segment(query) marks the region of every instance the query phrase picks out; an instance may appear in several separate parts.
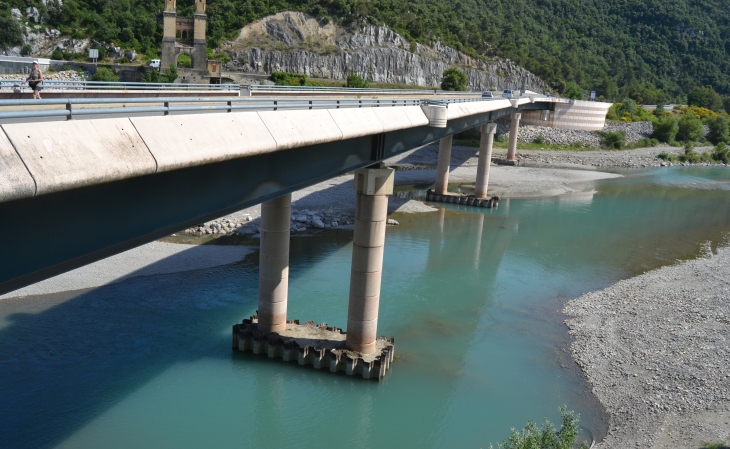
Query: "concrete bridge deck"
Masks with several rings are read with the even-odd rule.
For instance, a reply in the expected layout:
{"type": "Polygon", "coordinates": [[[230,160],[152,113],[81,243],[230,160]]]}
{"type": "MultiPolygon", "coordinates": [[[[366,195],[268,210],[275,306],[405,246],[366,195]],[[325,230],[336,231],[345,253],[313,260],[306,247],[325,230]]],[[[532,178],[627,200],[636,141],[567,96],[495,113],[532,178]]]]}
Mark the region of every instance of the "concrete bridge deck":
{"type": "MultiPolygon", "coordinates": [[[[411,100],[386,104],[340,104],[319,109],[309,104],[279,108],[243,103],[246,108],[238,110],[225,103],[222,110],[188,110],[186,116],[159,109],[126,109],[127,117],[101,118],[88,109],[85,120],[69,120],[39,123],[40,117],[16,118],[20,123],[5,123],[0,126],[0,240],[4,256],[0,262],[0,294],[12,290],[242,208],[260,203],[338,175],[365,167],[389,157],[515,113],[536,113],[555,109],[561,100],[542,98],[482,101],[447,99],[440,105],[411,100]],[[438,110],[444,123],[436,125],[438,110]]],[[[0,101],[0,116],[5,108],[0,101]]]]}

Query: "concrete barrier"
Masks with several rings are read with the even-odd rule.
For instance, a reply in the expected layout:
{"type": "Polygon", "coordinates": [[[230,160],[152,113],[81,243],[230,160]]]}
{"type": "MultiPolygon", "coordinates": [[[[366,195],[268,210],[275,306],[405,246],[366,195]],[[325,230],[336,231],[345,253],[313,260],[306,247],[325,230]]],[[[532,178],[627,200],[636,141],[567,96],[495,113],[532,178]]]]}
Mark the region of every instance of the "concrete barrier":
{"type": "Polygon", "coordinates": [[[330,142],[343,139],[342,133],[332,117],[327,110],[291,110],[289,111],[265,111],[257,112],[276,141],[278,150],[330,142]]]}
{"type": "Polygon", "coordinates": [[[377,117],[375,113],[375,108],[353,109],[339,109],[329,110],[330,115],[340,130],[342,134],[343,139],[353,138],[368,135],[383,133],[383,126],[381,122],[377,117]]]}
{"type": "Polygon", "coordinates": [[[0,131],[0,202],[9,201],[25,197],[33,196],[35,193],[35,182],[5,134],[0,131]]]}
{"type": "Polygon", "coordinates": [[[161,172],[237,158],[278,149],[276,142],[256,112],[237,112],[235,113],[215,113],[200,115],[181,115],[157,117],[138,117],[130,119],[139,134],[158,163],[157,172],[161,172]]]}
{"type": "Polygon", "coordinates": [[[38,123],[6,124],[2,126],[14,148],[22,159],[36,183],[36,195],[38,195],[154,173],[156,168],[155,161],[128,118],[38,123]]]}

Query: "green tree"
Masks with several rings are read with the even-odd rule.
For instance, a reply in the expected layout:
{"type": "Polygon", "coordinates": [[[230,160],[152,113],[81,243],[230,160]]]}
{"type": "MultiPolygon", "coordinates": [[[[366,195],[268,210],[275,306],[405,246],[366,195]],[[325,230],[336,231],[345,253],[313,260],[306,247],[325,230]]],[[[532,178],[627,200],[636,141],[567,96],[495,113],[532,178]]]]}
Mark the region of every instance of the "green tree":
{"type": "Polygon", "coordinates": [[[164,72],[160,77],[160,81],[167,83],[174,83],[175,81],[178,77],[178,73],[175,64],[171,64],[164,72]]]}
{"type": "Polygon", "coordinates": [[[725,112],[730,113],[730,96],[728,97],[723,98],[723,107],[725,111],[725,112]]]}
{"type": "Polygon", "coordinates": [[[691,142],[698,141],[702,136],[704,131],[702,121],[698,119],[691,113],[686,113],[678,120],[678,133],[677,131],[676,139],[683,142],[691,142]]]}
{"type": "Polygon", "coordinates": [[[369,88],[369,82],[363,79],[359,75],[352,74],[347,77],[347,82],[346,87],[351,88],[369,88]]]}
{"type": "Polygon", "coordinates": [[[601,142],[604,147],[608,149],[615,150],[620,150],[624,149],[625,145],[626,131],[612,132],[608,132],[598,131],[597,133],[601,138],[601,142]]]}
{"type": "Polygon", "coordinates": [[[662,142],[670,144],[675,143],[678,130],[678,121],[671,117],[667,117],[653,122],[653,130],[652,137],[662,142]]]}
{"type": "Polygon", "coordinates": [[[26,44],[21,47],[21,51],[20,52],[22,56],[30,56],[32,51],[32,47],[28,44],[26,44]]]}
{"type": "Polygon", "coordinates": [[[108,82],[119,81],[119,76],[115,75],[113,71],[108,68],[104,67],[99,67],[95,74],[91,78],[92,81],[104,81],[108,82]]]}
{"type": "Polygon", "coordinates": [[[707,118],[706,120],[709,130],[707,137],[708,140],[715,145],[717,145],[722,142],[730,145],[730,137],[728,119],[722,115],[717,115],[719,116],[707,118]]]}
{"type": "Polygon", "coordinates": [[[720,111],[723,107],[723,101],[719,94],[711,87],[695,87],[688,95],[688,103],[693,106],[704,107],[714,111],[720,111]]]}
{"type": "Polygon", "coordinates": [[[63,60],[63,53],[57,49],[52,52],[51,58],[55,60],[63,60]]]}
{"type": "Polygon", "coordinates": [[[17,20],[11,16],[0,16],[0,48],[6,48],[20,46],[24,43],[23,31],[17,20]]]}
{"type": "Polygon", "coordinates": [[[441,85],[441,89],[448,91],[466,91],[467,87],[467,77],[465,73],[459,69],[455,67],[450,67],[443,72],[443,79],[441,85]]]}
{"type": "Polygon", "coordinates": [[[612,79],[608,78],[604,78],[597,90],[597,94],[604,97],[607,101],[612,102],[619,97],[619,90],[616,82],[612,79]]]}
{"type": "Polygon", "coordinates": [[[568,82],[563,93],[564,96],[571,99],[582,100],[583,98],[583,93],[581,87],[577,83],[573,82],[568,82]]]}

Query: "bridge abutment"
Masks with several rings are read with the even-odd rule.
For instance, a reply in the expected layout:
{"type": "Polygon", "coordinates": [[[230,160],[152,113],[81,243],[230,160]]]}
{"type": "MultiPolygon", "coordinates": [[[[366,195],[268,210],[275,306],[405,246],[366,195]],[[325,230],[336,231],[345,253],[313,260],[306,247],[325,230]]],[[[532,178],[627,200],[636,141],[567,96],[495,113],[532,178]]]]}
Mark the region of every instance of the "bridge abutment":
{"type": "Polygon", "coordinates": [[[286,329],[288,290],[289,255],[291,208],[291,193],[262,203],[261,208],[259,275],[258,328],[264,332],[280,332],[286,329]]]}

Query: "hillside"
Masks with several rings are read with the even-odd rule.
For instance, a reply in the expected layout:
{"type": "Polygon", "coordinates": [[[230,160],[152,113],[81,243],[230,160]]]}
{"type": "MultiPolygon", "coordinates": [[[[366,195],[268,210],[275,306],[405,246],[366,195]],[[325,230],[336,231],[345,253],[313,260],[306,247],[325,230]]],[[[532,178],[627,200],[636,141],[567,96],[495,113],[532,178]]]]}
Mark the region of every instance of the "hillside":
{"type": "MultiPolygon", "coordinates": [[[[476,57],[481,55],[508,58],[529,70],[559,90],[569,81],[575,81],[585,89],[595,89],[610,98],[630,94],[640,101],[678,100],[696,86],[710,85],[722,94],[730,94],[730,9],[725,0],[675,0],[668,2],[657,0],[519,0],[508,2],[498,0],[208,0],[209,41],[214,47],[227,39],[234,39],[244,26],[260,18],[286,10],[297,10],[310,13],[326,22],[333,21],[345,26],[356,24],[387,25],[410,41],[430,45],[438,41],[476,57]]],[[[14,6],[24,12],[28,6],[36,7],[49,24],[67,35],[78,37],[92,36],[100,40],[133,46],[143,53],[153,51],[160,39],[160,25],[155,21],[163,7],[162,0],[8,0],[1,3],[0,13],[7,17],[14,6]]],[[[180,0],[178,4],[183,13],[192,8],[192,0],[180,0]]]]}
{"type": "Polygon", "coordinates": [[[337,80],[345,80],[349,74],[355,74],[377,83],[417,86],[438,87],[441,82],[444,70],[454,66],[460,67],[467,75],[467,87],[471,90],[523,88],[539,92],[549,91],[549,86],[533,74],[511,62],[495,58],[474,58],[445,45],[438,44],[431,46],[410,42],[387,27],[370,25],[346,29],[333,22],[325,24],[311,16],[300,12],[283,12],[263,18],[245,26],[234,41],[222,43],[221,47],[231,58],[230,67],[242,72],[265,73],[280,71],[304,74],[310,77],[337,80]]]}

